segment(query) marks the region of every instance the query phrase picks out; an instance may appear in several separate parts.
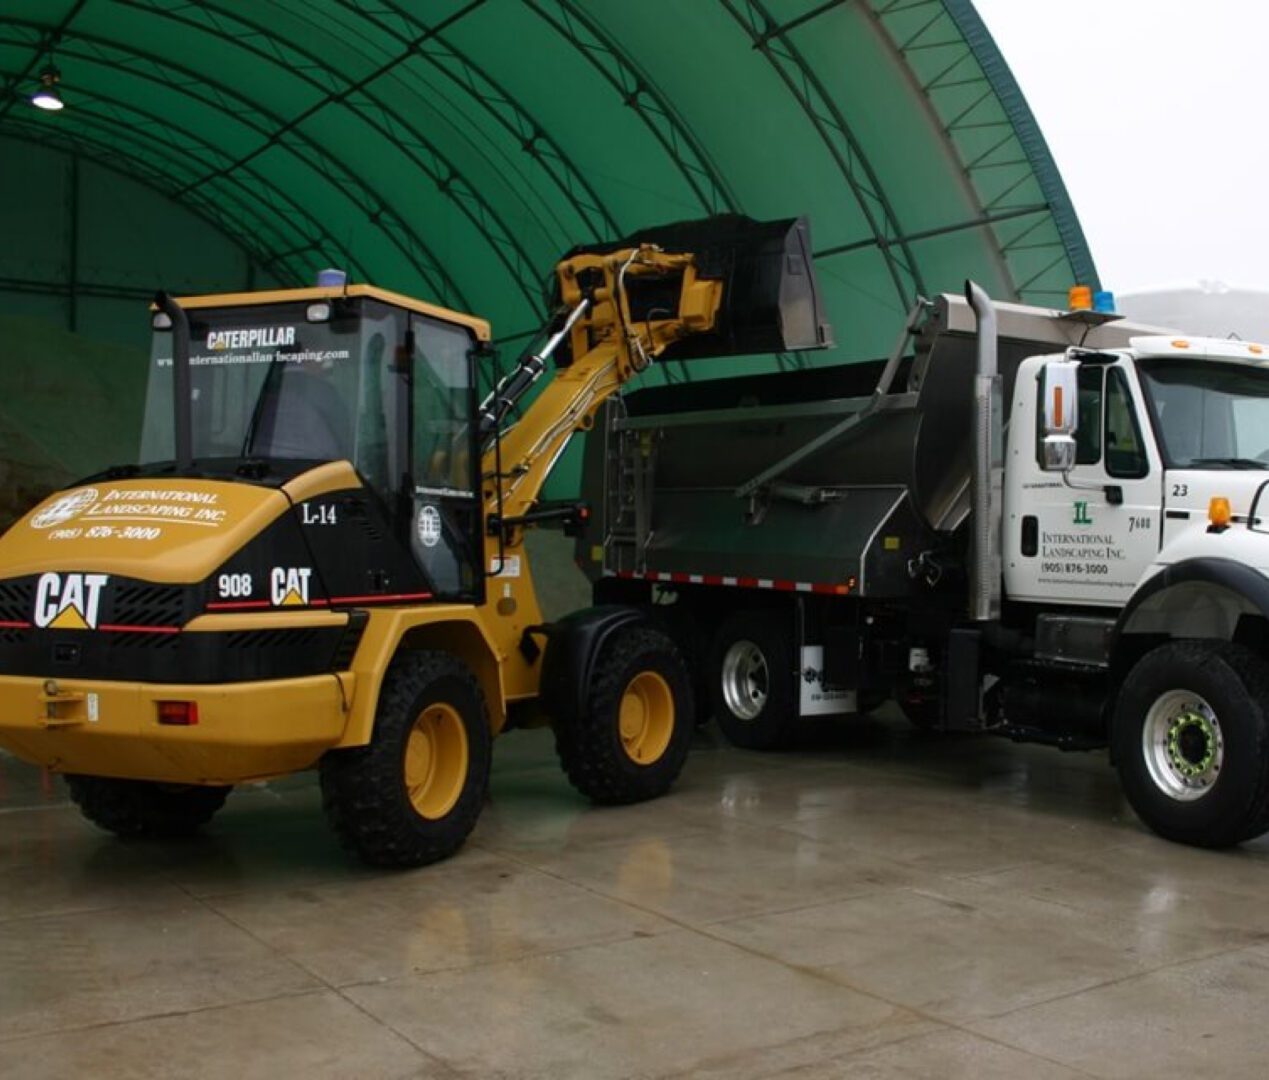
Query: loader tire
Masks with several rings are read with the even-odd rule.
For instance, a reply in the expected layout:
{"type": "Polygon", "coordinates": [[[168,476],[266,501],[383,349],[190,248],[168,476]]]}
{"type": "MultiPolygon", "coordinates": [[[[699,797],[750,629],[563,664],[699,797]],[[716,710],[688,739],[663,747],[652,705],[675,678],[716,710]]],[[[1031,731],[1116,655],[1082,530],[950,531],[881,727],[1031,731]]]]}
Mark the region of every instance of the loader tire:
{"type": "Polygon", "coordinates": [[[604,643],[594,665],[580,716],[555,723],[556,750],[569,781],[580,793],[599,804],[629,804],[663,795],[678,777],[684,765],[695,726],[691,679],[680,651],[670,636],[659,630],[638,624],[622,627],[604,643]]]}
{"type": "Polygon", "coordinates": [[[83,775],[67,775],[65,779],[72,799],[86,819],[98,826],[122,837],[159,837],[168,838],[192,835],[205,825],[224,804],[231,790],[228,786],[175,785],[146,781],[83,775]]]}
{"type": "Polygon", "coordinates": [[[1141,820],[1159,835],[1176,842],[1210,848],[1229,847],[1269,831],[1269,663],[1246,647],[1226,641],[1173,641],[1151,650],[1129,671],[1118,696],[1111,736],[1113,754],[1125,794],[1141,820]]]}
{"type": "Polygon", "coordinates": [[[746,749],[769,751],[785,748],[792,742],[797,730],[799,708],[792,636],[784,626],[779,612],[761,613],[755,611],[737,614],[726,621],[716,634],[709,667],[714,715],[723,734],[733,745],[746,749]]]}
{"type": "Polygon", "coordinates": [[[479,684],[465,664],[445,652],[412,652],[396,657],[385,675],[371,739],[367,746],[329,751],[321,760],[320,773],[323,807],[333,832],[344,848],[369,865],[407,869],[435,862],[456,852],[474,828],[485,798],[489,779],[492,739],[485,702],[479,684]]]}

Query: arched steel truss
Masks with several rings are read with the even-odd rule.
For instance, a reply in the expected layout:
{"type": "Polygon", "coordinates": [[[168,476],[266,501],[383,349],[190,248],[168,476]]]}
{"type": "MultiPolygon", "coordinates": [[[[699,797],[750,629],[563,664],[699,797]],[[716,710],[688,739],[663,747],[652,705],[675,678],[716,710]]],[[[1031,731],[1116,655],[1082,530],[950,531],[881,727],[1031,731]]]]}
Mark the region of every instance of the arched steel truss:
{"type": "MultiPolygon", "coordinates": [[[[74,124],[61,124],[51,132],[49,125],[9,118],[2,130],[38,131],[64,141],[90,159],[97,160],[127,175],[137,176],[172,198],[193,163],[215,152],[202,138],[172,123],[170,119],[102,94],[85,90],[77,94],[74,124]],[[164,137],[162,141],[145,138],[147,131],[164,137]],[[164,168],[155,171],[148,162],[159,161],[164,168]]],[[[224,228],[227,221],[247,222],[253,241],[244,247],[266,266],[311,250],[340,253],[355,271],[365,272],[343,245],[295,203],[268,189],[261,191],[236,178],[217,189],[184,200],[224,228]],[[268,234],[277,234],[273,243],[262,242],[268,234]],[[301,245],[293,243],[297,237],[304,239],[301,245]]],[[[229,230],[231,235],[242,236],[242,225],[229,230]]]]}
{"type": "MultiPolygon", "coordinates": [[[[585,237],[596,240],[616,238],[622,231],[608,207],[577,165],[553,137],[544,123],[532,114],[483,67],[439,33],[431,34],[416,51],[418,56],[463,91],[491,120],[506,131],[551,181],[580,218],[585,237]]],[[[425,34],[429,30],[414,14],[390,0],[335,0],[342,7],[378,27],[403,46],[425,34]]],[[[564,235],[577,238],[565,228],[564,235]]]]}
{"type": "MultiPolygon", "coordinates": [[[[0,130],[48,140],[49,128],[10,114],[15,88],[33,72],[51,44],[60,56],[80,54],[178,92],[242,124],[259,139],[256,146],[227,165],[208,155],[208,141],[130,103],[97,96],[98,112],[78,134],[56,136],[89,157],[175,197],[237,241],[261,265],[294,272],[300,256],[315,250],[338,252],[350,268],[366,273],[336,236],[251,163],[272,146],[300,156],[399,251],[439,301],[469,310],[472,306],[423,238],[373,185],[301,130],[304,120],[330,105],[345,108],[404,155],[463,214],[486,242],[532,310],[541,313],[541,265],[474,182],[374,85],[379,78],[441,77],[511,139],[575,214],[586,238],[610,237],[623,231],[584,172],[552,135],[494,76],[444,35],[487,0],[474,0],[430,26],[406,0],[334,0],[352,19],[376,28],[364,47],[385,59],[360,79],[343,75],[324,58],[282,38],[246,5],[182,0],[115,0],[119,4],[209,35],[304,82],[317,97],[298,117],[283,118],[214,77],[124,42],[78,32],[74,23],[86,0],[77,0],[56,27],[6,19],[5,28],[33,51],[26,69],[3,73],[10,95],[0,101],[0,130]],[[164,131],[169,152],[157,170],[143,159],[159,159],[162,140],[143,144],[122,129],[136,122],[149,131],[164,131]]],[[[1019,295],[1048,296],[1068,264],[1093,281],[1091,261],[1065,191],[1012,81],[980,24],[965,0],[827,0],[780,25],[765,0],[716,0],[781,78],[834,161],[873,233],[816,254],[822,257],[860,248],[877,248],[904,308],[924,290],[914,242],[959,229],[977,229],[989,236],[1019,295]],[[902,60],[960,161],[978,210],[968,221],[906,234],[876,172],[839,107],[794,43],[792,32],[849,1],[902,60]],[[1016,193],[1034,176],[1044,197],[1018,200],[1016,193]]],[[[644,123],[705,214],[743,210],[701,141],[656,84],[579,0],[520,0],[582,58],[644,123]]],[[[294,20],[320,24],[297,6],[286,12],[294,20]]]]}
{"type": "MultiPolygon", "coordinates": [[[[181,131],[186,151],[198,146],[208,151],[202,173],[166,187],[168,195],[178,201],[203,201],[191,198],[209,173],[217,173],[216,191],[226,185],[247,189],[246,211],[260,226],[272,231],[276,214],[306,240],[321,236],[326,254],[337,252],[364,277],[364,272],[345,245],[293,198],[246,164],[232,172],[220,170],[218,156],[207,139],[191,131],[178,129],[169,118],[157,115],[134,104],[96,94],[96,99],[143,118],[144,125],[156,138],[146,144],[147,149],[162,144],[164,131],[181,131]],[[244,174],[252,179],[250,187],[243,182],[244,174]]],[[[58,46],[58,55],[99,63],[187,97],[217,113],[229,116],[265,138],[281,120],[248,98],[206,81],[201,74],[172,60],[86,34],[71,32],[64,34],[58,46]]],[[[296,145],[284,147],[318,172],[368,217],[379,211],[384,201],[357,175],[338,164],[324,150],[300,134],[296,145]]],[[[444,267],[413,230],[401,223],[401,227],[383,228],[386,235],[444,303],[465,307],[461,292],[444,267]]],[[[295,249],[294,235],[280,241],[279,252],[295,249]]],[[[11,20],[3,25],[30,32],[38,28],[11,20]]],[[[123,130],[131,126],[122,115],[118,123],[123,130]]]]}
{"type": "Polygon", "coordinates": [[[1097,277],[1078,221],[1050,154],[1015,83],[972,5],[961,0],[868,0],[859,6],[900,58],[939,127],[958,156],[978,212],[967,222],[944,227],[940,233],[973,228],[988,230],[1019,297],[1047,303],[1065,294],[1069,264],[1077,280],[1096,285],[1097,277]],[[1019,200],[1018,190],[1034,179],[1038,184],[1042,198],[1019,200]],[[976,146],[972,152],[966,148],[971,135],[976,146]]]}
{"type": "Polygon", "coordinates": [[[918,264],[885,191],[849,124],[791,38],[788,31],[837,5],[828,3],[782,28],[761,0],[720,0],[721,4],[746,33],[752,45],[769,60],[819,136],[853,194],[873,234],[871,244],[879,249],[899,298],[901,310],[907,310],[925,291],[918,264]]]}

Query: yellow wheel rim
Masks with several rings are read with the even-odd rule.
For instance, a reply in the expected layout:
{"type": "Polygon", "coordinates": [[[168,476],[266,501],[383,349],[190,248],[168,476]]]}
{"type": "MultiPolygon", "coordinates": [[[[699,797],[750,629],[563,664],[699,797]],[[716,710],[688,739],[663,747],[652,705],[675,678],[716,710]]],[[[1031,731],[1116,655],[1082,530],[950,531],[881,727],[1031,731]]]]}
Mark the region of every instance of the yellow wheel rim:
{"type": "Polygon", "coordinates": [[[654,671],[643,671],[633,677],[624,692],[619,705],[619,728],[623,749],[631,760],[642,765],[652,764],[662,756],[670,743],[675,721],[675,708],[673,696],[667,681],[654,671]]]}
{"type": "Polygon", "coordinates": [[[430,705],[418,716],[407,740],[404,767],[404,777],[409,799],[417,813],[428,819],[440,819],[451,811],[461,795],[468,774],[469,756],[467,737],[460,714],[454,707],[443,703],[430,705]]]}

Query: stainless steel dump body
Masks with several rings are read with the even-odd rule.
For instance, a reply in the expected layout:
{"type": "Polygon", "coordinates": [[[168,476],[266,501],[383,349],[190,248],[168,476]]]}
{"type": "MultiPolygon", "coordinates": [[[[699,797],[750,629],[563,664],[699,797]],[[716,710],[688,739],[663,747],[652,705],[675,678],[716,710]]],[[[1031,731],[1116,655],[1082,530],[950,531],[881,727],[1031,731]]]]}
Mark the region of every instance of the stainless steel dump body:
{"type": "MultiPolygon", "coordinates": [[[[578,558],[592,576],[611,575],[899,597],[911,591],[920,553],[956,538],[969,513],[974,430],[975,317],[964,298],[945,294],[930,303],[891,360],[645,389],[611,403],[587,443],[582,495],[595,509],[597,523],[579,545],[578,558]]],[[[1011,401],[1018,365],[1028,356],[1062,352],[1072,345],[1106,349],[1127,346],[1129,337],[1166,330],[1011,304],[998,304],[999,360],[1004,402],[1011,401]]]]}

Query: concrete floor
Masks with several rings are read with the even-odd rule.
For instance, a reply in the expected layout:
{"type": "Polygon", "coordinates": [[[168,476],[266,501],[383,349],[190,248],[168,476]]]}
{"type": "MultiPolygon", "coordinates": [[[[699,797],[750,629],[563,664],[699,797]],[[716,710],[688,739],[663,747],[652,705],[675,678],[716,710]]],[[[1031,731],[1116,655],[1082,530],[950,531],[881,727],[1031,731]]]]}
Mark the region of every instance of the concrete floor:
{"type": "Polygon", "coordinates": [[[0,1076],[17,1077],[571,1077],[859,1078],[1247,1077],[1264,1075],[1269,1057],[1269,842],[1218,855],[1171,846],[1146,833],[1127,811],[1105,759],[982,740],[925,738],[884,717],[836,729],[799,752],[771,757],[723,748],[706,728],[675,793],[656,803],[624,809],[591,809],[566,787],[545,733],[511,734],[498,743],[491,801],[469,846],[449,863],[389,876],[350,865],[327,836],[311,777],[237,792],[203,839],[187,844],[121,843],[81,822],[57,782],[0,755],[0,1076]]]}

